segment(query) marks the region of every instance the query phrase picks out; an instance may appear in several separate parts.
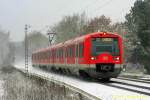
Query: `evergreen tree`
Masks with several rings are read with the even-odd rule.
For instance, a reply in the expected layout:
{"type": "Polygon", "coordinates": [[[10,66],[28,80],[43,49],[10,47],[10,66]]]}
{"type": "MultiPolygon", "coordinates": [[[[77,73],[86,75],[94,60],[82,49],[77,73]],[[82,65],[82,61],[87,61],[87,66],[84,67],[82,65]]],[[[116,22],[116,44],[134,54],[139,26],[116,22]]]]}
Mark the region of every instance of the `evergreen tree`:
{"type": "Polygon", "coordinates": [[[148,73],[150,73],[150,65],[149,67],[150,63],[149,61],[150,57],[150,1],[148,0],[137,0],[134,5],[130,11],[130,13],[126,15],[126,24],[128,28],[130,33],[134,34],[134,36],[137,36],[137,40],[135,41],[131,41],[136,43],[134,43],[136,48],[135,47],[135,52],[134,52],[136,56],[137,56],[139,61],[144,64],[146,69],[147,69],[148,73]]]}

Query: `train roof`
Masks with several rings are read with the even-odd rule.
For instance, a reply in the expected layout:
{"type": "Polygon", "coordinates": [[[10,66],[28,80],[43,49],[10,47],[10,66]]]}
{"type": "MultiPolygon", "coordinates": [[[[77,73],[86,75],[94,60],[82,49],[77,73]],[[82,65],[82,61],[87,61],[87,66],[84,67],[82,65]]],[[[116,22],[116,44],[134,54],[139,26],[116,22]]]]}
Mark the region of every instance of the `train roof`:
{"type": "Polygon", "coordinates": [[[121,37],[119,34],[110,32],[93,32],[95,33],[91,33],[80,36],[74,38],[61,43],[55,44],[46,48],[43,48],[32,53],[36,53],[49,50],[50,49],[54,49],[59,47],[63,47],[69,45],[75,44],[76,43],[83,42],[86,38],[91,37],[96,37],[98,36],[109,37],[107,36],[112,37],[121,37]]]}

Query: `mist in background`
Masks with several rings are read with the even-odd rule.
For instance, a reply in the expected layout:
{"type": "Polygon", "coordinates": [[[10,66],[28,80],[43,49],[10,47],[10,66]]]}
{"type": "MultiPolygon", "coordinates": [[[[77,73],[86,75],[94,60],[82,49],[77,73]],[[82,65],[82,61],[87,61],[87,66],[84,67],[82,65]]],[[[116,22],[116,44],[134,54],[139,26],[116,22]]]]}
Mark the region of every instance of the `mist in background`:
{"type": "Polygon", "coordinates": [[[30,31],[37,30],[41,31],[46,34],[47,27],[46,29],[47,24],[49,26],[53,25],[61,20],[63,16],[70,15],[77,13],[81,14],[81,13],[85,12],[89,18],[92,18],[96,16],[100,16],[104,14],[106,16],[111,18],[113,22],[118,22],[123,21],[126,19],[124,17],[133,5],[135,1],[136,0],[0,0],[0,26],[5,30],[10,32],[10,37],[11,41],[22,41],[24,38],[24,25],[26,24],[30,24],[31,26],[30,31]]]}

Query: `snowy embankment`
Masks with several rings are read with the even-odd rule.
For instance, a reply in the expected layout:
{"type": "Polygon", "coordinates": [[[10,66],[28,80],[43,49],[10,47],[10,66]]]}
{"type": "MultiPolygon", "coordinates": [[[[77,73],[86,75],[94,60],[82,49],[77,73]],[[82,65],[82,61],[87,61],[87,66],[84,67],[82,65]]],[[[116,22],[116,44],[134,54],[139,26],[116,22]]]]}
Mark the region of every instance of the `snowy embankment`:
{"type": "MultiPolygon", "coordinates": [[[[29,66],[29,73],[40,76],[47,79],[48,80],[53,80],[58,82],[63,83],[73,86],[71,87],[75,87],[91,95],[102,100],[150,100],[150,97],[149,96],[138,93],[133,92],[122,89],[117,88],[108,86],[104,84],[102,84],[99,82],[94,82],[82,80],[77,78],[71,77],[65,75],[61,75],[53,73],[43,71],[39,69],[35,68],[32,67],[30,63],[29,66]]],[[[21,70],[24,70],[25,66],[24,68],[24,63],[20,62],[20,63],[15,64],[15,67],[21,70]]]]}

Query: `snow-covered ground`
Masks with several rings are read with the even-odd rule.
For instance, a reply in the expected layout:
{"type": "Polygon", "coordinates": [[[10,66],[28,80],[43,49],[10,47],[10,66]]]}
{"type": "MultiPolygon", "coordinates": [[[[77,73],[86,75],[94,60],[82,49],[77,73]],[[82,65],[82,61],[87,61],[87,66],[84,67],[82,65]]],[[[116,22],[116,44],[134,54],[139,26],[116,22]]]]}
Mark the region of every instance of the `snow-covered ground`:
{"type": "MultiPolygon", "coordinates": [[[[66,84],[68,84],[74,87],[77,87],[79,89],[83,90],[83,91],[88,93],[96,97],[101,99],[102,100],[150,100],[150,96],[145,95],[129,91],[113,87],[108,86],[100,83],[101,82],[95,82],[87,81],[76,78],[63,75],[56,74],[54,73],[46,72],[42,70],[35,68],[32,67],[30,62],[29,67],[29,72],[33,74],[37,74],[41,76],[43,76],[51,80],[51,79],[60,81],[66,84]]],[[[20,63],[16,63],[15,66],[16,68],[24,70],[25,69],[24,64],[25,66],[24,62],[18,62],[20,63]]],[[[140,85],[139,83],[136,85],[140,85]]],[[[142,83],[141,84],[142,86],[142,83]]]]}
{"type": "Polygon", "coordinates": [[[3,100],[4,92],[4,90],[3,85],[4,81],[0,80],[0,100],[3,100]]]}

